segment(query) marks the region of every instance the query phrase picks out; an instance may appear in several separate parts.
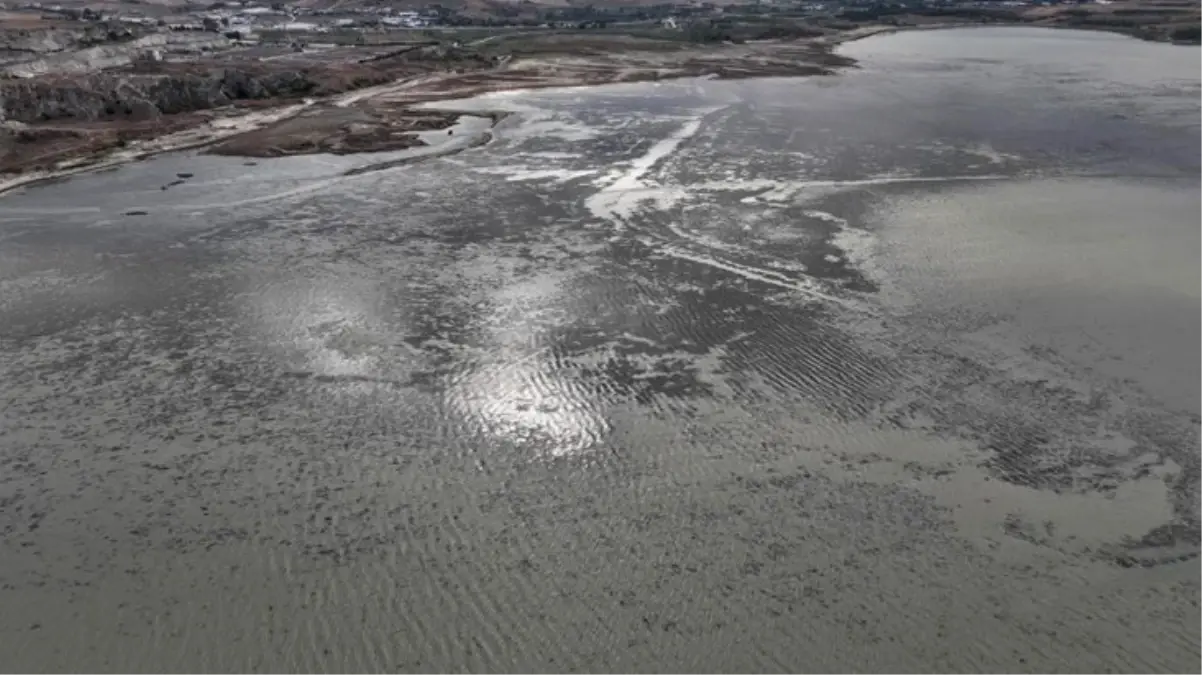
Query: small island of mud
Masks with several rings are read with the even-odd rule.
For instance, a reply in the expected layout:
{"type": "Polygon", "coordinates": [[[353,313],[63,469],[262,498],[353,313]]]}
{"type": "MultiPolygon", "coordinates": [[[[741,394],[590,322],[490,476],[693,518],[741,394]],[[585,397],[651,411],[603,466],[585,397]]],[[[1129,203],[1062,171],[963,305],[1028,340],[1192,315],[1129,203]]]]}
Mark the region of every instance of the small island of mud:
{"type": "Polygon", "coordinates": [[[211,154],[256,157],[274,157],[314,153],[344,154],[401,150],[428,145],[417,133],[448,129],[459,119],[459,114],[417,109],[383,103],[376,105],[347,106],[343,107],[326,105],[311,108],[292,118],[221,141],[207,149],[211,154]]]}

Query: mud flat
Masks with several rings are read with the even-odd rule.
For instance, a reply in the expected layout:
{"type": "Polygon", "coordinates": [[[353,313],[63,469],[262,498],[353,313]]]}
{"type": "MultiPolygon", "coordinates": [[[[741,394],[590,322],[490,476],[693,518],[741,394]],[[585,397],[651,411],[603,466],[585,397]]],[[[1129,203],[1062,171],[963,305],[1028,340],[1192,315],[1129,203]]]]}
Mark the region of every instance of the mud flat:
{"type": "MultiPolygon", "coordinates": [[[[453,133],[421,131],[429,145],[392,151],[251,158],[177,152],[5,195],[0,204],[0,601],[3,666],[19,671],[994,672],[1190,672],[1199,662],[1199,433],[1197,369],[1199,86],[1194,53],[1099,33],[979,29],[872,38],[845,47],[861,64],[833,78],[692,79],[494,93],[430,106],[459,116],[453,133]],[[414,165],[405,159],[473,140],[490,133],[486,146],[414,165]],[[494,127],[486,111],[517,113],[494,127]]],[[[416,89],[372,90],[372,100],[412,104],[416,89]]]]}
{"type": "Polygon", "coordinates": [[[271,157],[311,153],[346,154],[361,152],[377,152],[411,148],[426,144],[416,132],[447,129],[455,123],[457,115],[427,111],[400,110],[384,106],[312,107],[292,118],[259,130],[248,132],[216,144],[208,149],[215,154],[257,157],[271,157]]]}

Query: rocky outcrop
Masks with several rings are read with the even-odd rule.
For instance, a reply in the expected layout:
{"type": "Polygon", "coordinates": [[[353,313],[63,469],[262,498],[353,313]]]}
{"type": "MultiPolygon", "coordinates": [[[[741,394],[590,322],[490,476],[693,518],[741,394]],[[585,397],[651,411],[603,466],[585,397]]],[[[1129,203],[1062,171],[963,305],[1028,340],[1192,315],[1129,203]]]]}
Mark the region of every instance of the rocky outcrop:
{"type": "Polygon", "coordinates": [[[224,95],[233,100],[304,96],[313,93],[319,86],[319,80],[299,71],[278,71],[266,73],[254,74],[238,69],[227,69],[221,72],[220,86],[224,95]]]}
{"type": "Polygon", "coordinates": [[[11,52],[19,54],[45,54],[57,52],[78,46],[80,36],[78,31],[56,30],[39,30],[9,29],[0,31],[0,52],[11,52]]]}
{"type": "Polygon", "coordinates": [[[290,70],[259,73],[228,67],[203,73],[156,74],[103,73],[77,78],[0,81],[0,97],[4,118],[28,123],[65,120],[88,121],[117,118],[142,119],[163,114],[167,115],[216,108],[241,100],[300,97],[314,92],[323,83],[305,72],[290,70]]]}
{"type": "Polygon", "coordinates": [[[196,53],[222,50],[231,44],[228,38],[215,33],[185,34],[158,32],[120,42],[53,54],[0,68],[9,78],[0,78],[0,117],[27,123],[119,119],[138,119],[210,109],[245,100],[286,99],[333,94],[429,72],[463,72],[495,67],[495,61],[471,50],[432,44],[394,54],[372,63],[334,63],[297,69],[260,62],[227,59],[163,59],[161,54],[196,53]]]}
{"type": "Polygon", "coordinates": [[[10,77],[29,78],[47,75],[89,73],[128,66],[150,51],[161,51],[176,54],[196,54],[228,48],[231,42],[222,35],[208,34],[180,35],[165,33],[156,33],[114,44],[104,44],[71,51],[65,51],[6,65],[0,72],[10,77]]]}
{"type": "Polygon", "coordinates": [[[60,26],[37,28],[24,28],[0,26],[0,51],[23,52],[33,54],[45,54],[129,41],[138,37],[138,33],[129,26],[118,23],[98,22],[96,23],[81,23],[77,27],[65,28],[60,26]]]}
{"type": "Polygon", "coordinates": [[[99,118],[110,105],[117,92],[103,93],[94,89],[75,86],[58,87],[48,83],[32,82],[7,82],[0,84],[0,95],[5,119],[23,122],[33,122],[68,118],[90,120],[99,118]]]}
{"type": "Polygon", "coordinates": [[[147,36],[124,44],[95,46],[73,51],[65,51],[43,57],[5,66],[2,72],[10,77],[29,78],[49,74],[84,73],[110,68],[120,67],[130,64],[137,54],[148,49],[160,47],[166,44],[166,36],[161,34],[147,36]]]}

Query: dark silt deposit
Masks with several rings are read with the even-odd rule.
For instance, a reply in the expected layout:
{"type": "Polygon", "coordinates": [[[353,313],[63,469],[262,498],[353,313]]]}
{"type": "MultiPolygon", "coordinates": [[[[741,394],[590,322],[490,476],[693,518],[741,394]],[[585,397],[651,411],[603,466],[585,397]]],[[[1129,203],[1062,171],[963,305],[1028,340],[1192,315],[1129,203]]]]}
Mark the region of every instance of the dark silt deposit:
{"type": "Polygon", "coordinates": [[[7,194],[0,202],[0,629],[6,670],[191,671],[1193,671],[1199,662],[1199,89],[1196,51],[1109,35],[1013,28],[901,33],[846,45],[861,67],[829,78],[678,82],[504,94],[453,104],[456,112],[511,110],[485,146],[394,165],[387,153],[241,160],[186,152],[7,194]]]}

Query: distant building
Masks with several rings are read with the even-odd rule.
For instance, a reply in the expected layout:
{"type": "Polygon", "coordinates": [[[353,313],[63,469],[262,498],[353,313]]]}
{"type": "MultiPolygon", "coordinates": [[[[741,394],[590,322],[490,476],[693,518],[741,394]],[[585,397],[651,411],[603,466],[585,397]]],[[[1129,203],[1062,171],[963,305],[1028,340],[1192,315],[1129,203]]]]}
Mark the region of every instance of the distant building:
{"type": "Polygon", "coordinates": [[[151,49],[141,52],[137,57],[137,62],[145,64],[151,64],[163,62],[163,54],[161,50],[157,49],[151,49]]]}
{"type": "Polygon", "coordinates": [[[319,28],[318,24],[307,22],[288,22],[279,26],[279,30],[290,31],[301,31],[306,32],[315,31],[319,28]]]}
{"type": "Polygon", "coordinates": [[[422,27],[427,25],[427,21],[419,16],[416,12],[402,12],[394,16],[385,16],[378,20],[383,25],[394,27],[422,27]]]}

